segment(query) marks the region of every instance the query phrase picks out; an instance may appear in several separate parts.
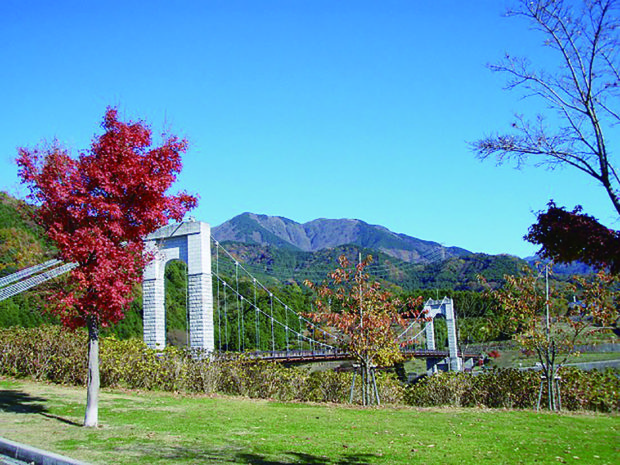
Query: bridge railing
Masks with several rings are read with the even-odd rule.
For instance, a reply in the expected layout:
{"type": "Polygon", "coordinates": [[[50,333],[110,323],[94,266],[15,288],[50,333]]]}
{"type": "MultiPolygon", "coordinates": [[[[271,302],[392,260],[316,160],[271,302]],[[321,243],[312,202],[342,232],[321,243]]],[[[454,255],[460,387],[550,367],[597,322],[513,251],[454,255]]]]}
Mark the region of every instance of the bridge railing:
{"type": "MultiPolygon", "coordinates": [[[[290,349],[292,350],[260,351],[250,351],[242,353],[221,352],[217,355],[234,358],[241,356],[250,359],[257,359],[277,361],[296,361],[337,360],[352,359],[353,357],[348,353],[344,351],[336,349],[324,349],[308,350],[290,349]]],[[[448,351],[430,350],[417,350],[402,350],[403,355],[410,355],[419,358],[444,358],[449,357],[448,351]]],[[[476,353],[459,353],[458,356],[465,358],[478,358],[482,354],[476,353]]]]}
{"type": "Polygon", "coordinates": [[[40,272],[46,269],[61,263],[61,261],[56,259],[52,259],[45,262],[41,264],[26,268],[9,275],[0,278],[0,288],[40,272]]]}
{"type": "Polygon", "coordinates": [[[51,260],[42,264],[26,269],[3,278],[0,281],[0,287],[5,286],[0,289],[0,301],[4,300],[30,289],[40,284],[63,274],[76,267],[77,263],[68,263],[61,266],[55,266],[61,264],[61,260],[51,260]]]}

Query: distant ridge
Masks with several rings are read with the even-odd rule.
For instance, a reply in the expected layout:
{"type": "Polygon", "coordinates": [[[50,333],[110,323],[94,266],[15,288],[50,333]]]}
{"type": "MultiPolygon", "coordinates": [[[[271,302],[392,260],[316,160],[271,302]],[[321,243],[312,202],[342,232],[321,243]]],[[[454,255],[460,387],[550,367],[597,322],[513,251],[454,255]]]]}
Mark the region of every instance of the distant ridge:
{"type": "Polygon", "coordinates": [[[329,219],[321,218],[302,224],[283,217],[263,215],[246,212],[212,229],[213,237],[220,242],[229,241],[275,247],[287,250],[309,252],[314,252],[346,245],[354,245],[364,248],[378,250],[388,255],[410,263],[427,263],[450,258],[471,255],[470,251],[457,247],[446,247],[438,243],[419,239],[403,234],[395,233],[382,226],[369,224],[357,219],[329,219]]]}

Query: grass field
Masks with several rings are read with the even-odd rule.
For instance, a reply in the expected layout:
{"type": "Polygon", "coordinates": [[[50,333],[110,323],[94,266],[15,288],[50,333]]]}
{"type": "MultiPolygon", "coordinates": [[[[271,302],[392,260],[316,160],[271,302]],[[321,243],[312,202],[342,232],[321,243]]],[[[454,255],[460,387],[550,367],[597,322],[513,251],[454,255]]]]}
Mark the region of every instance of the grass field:
{"type": "Polygon", "coordinates": [[[192,397],[164,393],[108,391],[102,392],[100,404],[100,429],[85,429],[80,426],[84,409],[85,389],[3,379],[0,383],[0,436],[93,463],[120,464],[190,463],[315,464],[460,464],[577,463],[620,464],[620,416],[588,413],[562,414],[476,409],[353,408],[340,406],[274,402],[220,397],[192,397]]]}

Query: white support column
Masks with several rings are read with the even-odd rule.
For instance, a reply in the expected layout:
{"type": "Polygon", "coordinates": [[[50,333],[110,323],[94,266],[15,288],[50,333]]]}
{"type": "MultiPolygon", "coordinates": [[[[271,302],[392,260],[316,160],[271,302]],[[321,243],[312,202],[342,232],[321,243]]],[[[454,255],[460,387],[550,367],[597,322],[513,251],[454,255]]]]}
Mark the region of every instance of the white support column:
{"type": "Polygon", "coordinates": [[[211,253],[210,226],[205,223],[198,223],[199,227],[197,233],[187,236],[189,293],[190,347],[210,352],[214,351],[213,302],[211,264],[211,253]]]}
{"type": "MultiPolygon", "coordinates": [[[[161,260],[156,259],[145,268],[143,279],[143,326],[144,340],[148,347],[155,349],[164,349],[166,340],[165,335],[165,294],[163,273],[161,260]]],[[[147,247],[154,247],[153,241],[147,241],[147,247]]]]}
{"type": "MultiPolygon", "coordinates": [[[[456,316],[454,310],[453,300],[449,298],[445,297],[442,301],[429,299],[423,307],[426,312],[426,316],[434,319],[438,315],[443,315],[446,319],[448,337],[449,359],[449,363],[451,371],[460,371],[462,368],[462,360],[458,356],[456,324],[456,316]]],[[[425,332],[427,341],[426,346],[428,350],[436,350],[433,320],[427,324],[425,332]]],[[[436,365],[433,370],[436,371],[436,365]]]]}
{"type": "Polygon", "coordinates": [[[189,276],[189,303],[190,347],[203,350],[210,352],[214,350],[213,309],[212,295],[211,291],[212,285],[212,278],[211,274],[203,273],[189,276]]]}
{"type": "Polygon", "coordinates": [[[434,330],[434,320],[429,320],[425,328],[426,344],[426,349],[429,350],[436,350],[434,330]]]}
{"type": "Polygon", "coordinates": [[[454,312],[453,303],[453,299],[444,298],[442,304],[446,318],[448,337],[448,342],[451,371],[461,371],[462,367],[461,359],[458,356],[456,324],[456,320],[454,312]]]}

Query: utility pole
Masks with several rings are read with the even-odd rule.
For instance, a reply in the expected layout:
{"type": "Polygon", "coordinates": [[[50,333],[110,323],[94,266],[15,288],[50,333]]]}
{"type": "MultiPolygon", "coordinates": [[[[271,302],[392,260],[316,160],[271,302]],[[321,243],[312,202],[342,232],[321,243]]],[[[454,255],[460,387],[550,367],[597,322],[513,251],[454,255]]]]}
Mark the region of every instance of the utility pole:
{"type": "Polygon", "coordinates": [[[362,251],[358,252],[358,270],[359,276],[358,274],[359,284],[359,291],[360,293],[359,298],[360,304],[359,302],[360,308],[360,325],[362,329],[363,327],[363,297],[362,280],[361,261],[362,263],[361,252],[362,251]]]}

